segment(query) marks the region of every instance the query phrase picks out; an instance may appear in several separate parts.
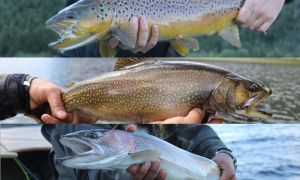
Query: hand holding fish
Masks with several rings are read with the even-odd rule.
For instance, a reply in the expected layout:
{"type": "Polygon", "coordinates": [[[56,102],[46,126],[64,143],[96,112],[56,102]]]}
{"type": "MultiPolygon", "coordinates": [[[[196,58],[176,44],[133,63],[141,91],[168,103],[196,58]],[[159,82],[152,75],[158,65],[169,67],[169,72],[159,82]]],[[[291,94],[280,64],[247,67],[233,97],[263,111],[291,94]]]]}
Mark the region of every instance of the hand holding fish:
{"type": "MultiPolygon", "coordinates": [[[[185,117],[175,117],[167,119],[163,121],[160,121],[152,122],[152,124],[201,124],[203,117],[203,113],[200,109],[196,108],[195,108],[185,117]]],[[[81,116],[79,115],[81,114],[72,113],[68,113],[66,117],[63,119],[59,119],[61,118],[54,117],[48,114],[44,114],[41,118],[43,122],[49,124],[53,124],[65,122],[74,123],[95,123],[97,119],[81,116]]],[[[135,131],[135,129],[131,127],[130,127],[128,131],[135,131]]],[[[214,123],[215,121],[213,119],[213,121],[209,123],[214,123]]],[[[217,123],[223,123],[221,122],[215,122],[217,123]]],[[[62,100],[58,100],[56,101],[60,101],[62,100]]]]}
{"type": "MultiPolygon", "coordinates": [[[[64,122],[68,122],[67,115],[62,101],[60,95],[61,97],[61,88],[45,80],[39,79],[34,79],[31,84],[29,93],[30,95],[30,109],[34,109],[44,103],[48,102],[50,106],[53,116],[57,118],[57,119],[61,119],[64,122]]],[[[47,120],[48,119],[44,117],[42,117],[42,121],[43,119],[47,120]]],[[[47,123],[47,121],[43,122],[47,123]]],[[[54,123],[56,122],[51,122],[54,123]]]]}
{"type": "Polygon", "coordinates": [[[242,27],[247,28],[265,33],[272,24],[276,19],[280,12],[283,6],[285,0],[247,0],[246,1],[244,5],[241,9],[237,18],[237,21],[240,22],[242,27]]]}
{"type": "Polygon", "coordinates": [[[128,168],[127,172],[131,173],[135,180],[165,180],[167,175],[166,171],[162,169],[160,171],[160,161],[158,160],[154,160],[156,161],[149,162],[145,162],[141,165],[134,165],[128,168]]]}
{"type": "Polygon", "coordinates": [[[136,47],[133,49],[129,47],[125,44],[121,44],[121,42],[115,38],[110,39],[109,42],[108,42],[111,47],[111,48],[115,48],[120,45],[121,48],[130,50],[136,53],[137,52],[141,52],[145,53],[150,50],[157,44],[159,35],[159,29],[157,25],[153,25],[151,29],[151,33],[148,32],[149,30],[148,22],[146,18],[143,16],[139,17],[141,18],[136,17],[132,17],[130,20],[130,24],[131,22],[133,26],[138,32],[137,37],[136,47]],[[150,38],[149,36],[150,34],[150,38]]]}
{"type": "MultiPolygon", "coordinates": [[[[153,179],[161,180],[165,180],[166,178],[166,174],[165,170],[161,170],[159,169],[160,165],[160,160],[158,159],[156,160],[155,160],[150,163],[151,162],[146,162],[140,165],[133,165],[128,168],[127,171],[132,174],[133,178],[138,180],[141,179],[152,180],[153,179]]],[[[126,131],[133,132],[134,132],[138,129],[137,128],[135,125],[131,124],[127,126],[126,131]]]]}

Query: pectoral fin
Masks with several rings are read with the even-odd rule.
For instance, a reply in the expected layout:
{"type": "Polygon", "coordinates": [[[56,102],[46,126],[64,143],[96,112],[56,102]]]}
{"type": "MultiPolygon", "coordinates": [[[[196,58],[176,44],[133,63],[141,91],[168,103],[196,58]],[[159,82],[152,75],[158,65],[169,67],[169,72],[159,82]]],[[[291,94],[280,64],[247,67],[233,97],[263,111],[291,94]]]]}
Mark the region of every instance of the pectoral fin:
{"type": "Polygon", "coordinates": [[[193,38],[175,38],[177,39],[173,40],[170,42],[172,47],[181,55],[184,56],[188,55],[188,54],[191,48],[194,52],[195,51],[199,50],[199,44],[197,39],[193,38]]]}
{"type": "Polygon", "coordinates": [[[107,42],[105,41],[101,41],[99,44],[99,52],[102,58],[103,57],[113,57],[117,54],[117,50],[115,48],[111,48],[107,42]]]}
{"type": "Polygon", "coordinates": [[[120,41],[124,44],[131,48],[135,48],[136,47],[136,43],[137,39],[138,29],[136,29],[132,23],[128,21],[129,22],[124,22],[117,24],[116,23],[116,27],[114,27],[112,31],[113,31],[113,37],[114,37],[120,41]]]}
{"type": "Polygon", "coordinates": [[[232,24],[230,25],[224,29],[219,32],[219,34],[223,39],[227,41],[234,46],[240,48],[241,46],[241,44],[239,34],[238,26],[236,24],[232,24]]]}
{"type": "Polygon", "coordinates": [[[146,161],[150,161],[160,158],[161,154],[159,151],[153,150],[146,150],[144,151],[138,152],[129,154],[129,155],[134,162],[137,163],[142,163],[146,161]]]}

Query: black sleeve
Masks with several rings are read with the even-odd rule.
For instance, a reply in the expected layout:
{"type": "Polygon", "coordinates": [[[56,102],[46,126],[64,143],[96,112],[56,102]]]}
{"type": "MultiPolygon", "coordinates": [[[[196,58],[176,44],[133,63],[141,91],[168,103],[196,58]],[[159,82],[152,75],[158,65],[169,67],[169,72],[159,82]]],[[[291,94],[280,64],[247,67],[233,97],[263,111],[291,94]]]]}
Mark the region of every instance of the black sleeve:
{"type": "Polygon", "coordinates": [[[195,154],[197,154],[205,157],[211,159],[214,157],[217,151],[222,149],[226,149],[230,151],[226,146],[221,140],[212,128],[206,125],[176,125],[172,127],[174,133],[173,133],[167,138],[165,140],[179,147],[195,154]]]}
{"type": "Polygon", "coordinates": [[[285,4],[287,4],[293,2],[295,0],[285,0],[285,4]]]}
{"type": "Polygon", "coordinates": [[[1,74],[0,77],[0,120],[1,120],[15,116],[17,113],[21,113],[25,112],[27,101],[28,103],[28,98],[29,96],[25,94],[28,93],[23,85],[23,83],[25,79],[28,75],[24,74],[10,74],[12,75],[5,74],[1,74]]]}

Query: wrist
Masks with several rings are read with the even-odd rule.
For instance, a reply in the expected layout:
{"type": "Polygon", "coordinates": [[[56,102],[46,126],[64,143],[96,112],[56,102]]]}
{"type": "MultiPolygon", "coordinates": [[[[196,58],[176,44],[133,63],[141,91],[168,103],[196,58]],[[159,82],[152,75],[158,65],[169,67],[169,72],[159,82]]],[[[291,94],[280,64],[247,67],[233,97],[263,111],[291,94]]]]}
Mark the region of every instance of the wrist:
{"type": "Polygon", "coordinates": [[[31,103],[32,105],[31,101],[30,90],[33,82],[37,77],[32,76],[28,75],[27,75],[24,80],[22,84],[24,88],[24,93],[23,95],[25,100],[24,102],[25,106],[24,104],[24,110],[27,115],[31,110],[31,103]]]}

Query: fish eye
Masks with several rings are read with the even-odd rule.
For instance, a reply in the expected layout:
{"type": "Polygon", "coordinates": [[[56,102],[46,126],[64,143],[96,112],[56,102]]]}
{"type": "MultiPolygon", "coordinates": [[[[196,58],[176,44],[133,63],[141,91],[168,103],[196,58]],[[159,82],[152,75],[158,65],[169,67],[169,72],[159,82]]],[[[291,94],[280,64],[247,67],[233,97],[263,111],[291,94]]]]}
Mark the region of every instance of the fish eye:
{"type": "Polygon", "coordinates": [[[254,84],[251,84],[248,88],[249,91],[252,92],[257,92],[258,90],[258,85],[254,84]]]}
{"type": "Polygon", "coordinates": [[[100,136],[100,134],[96,132],[90,132],[92,133],[87,133],[86,135],[87,137],[93,139],[101,137],[100,136]]]}
{"type": "Polygon", "coordinates": [[[68,11],[66,14],[66,18],[69,19],[74,19],[75,17],[75,13],[71,12],[73,11],[68,11]]]}

